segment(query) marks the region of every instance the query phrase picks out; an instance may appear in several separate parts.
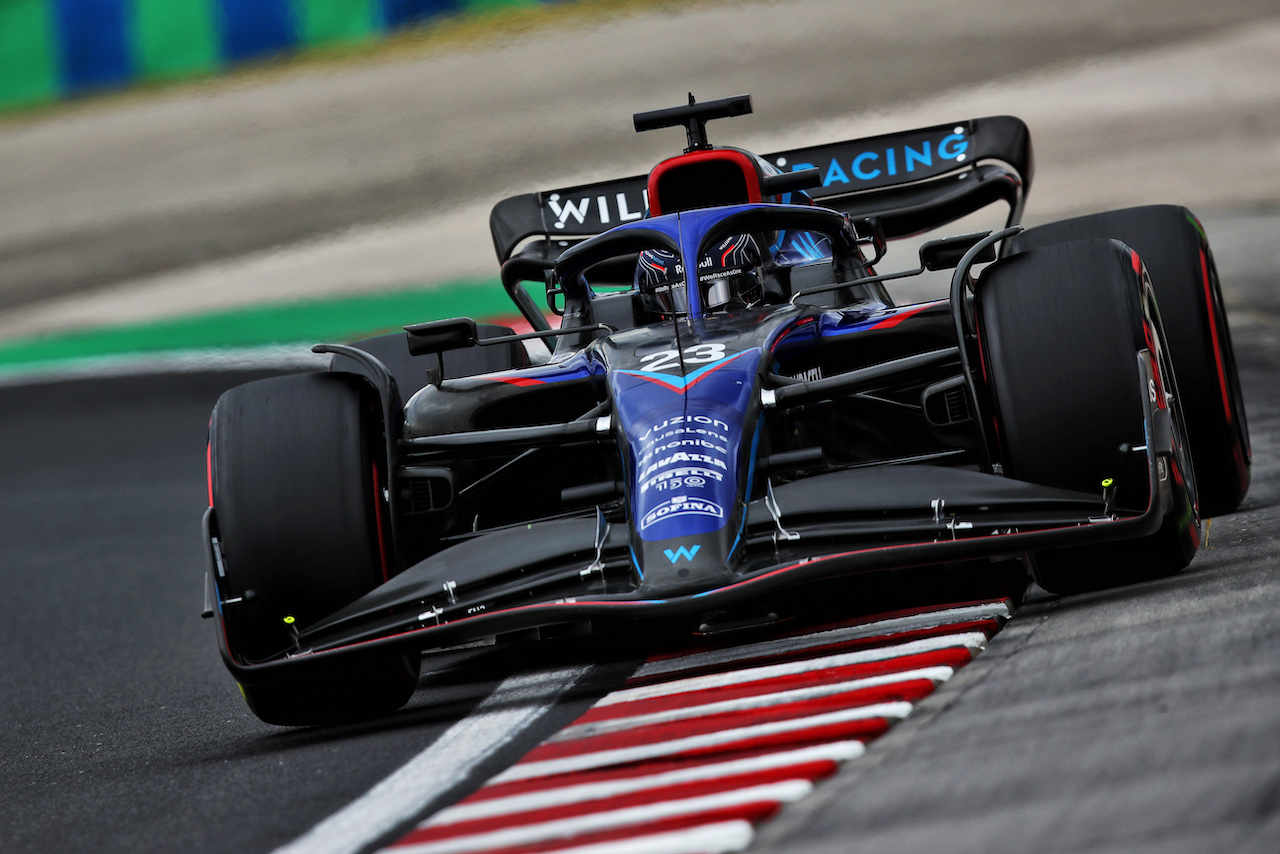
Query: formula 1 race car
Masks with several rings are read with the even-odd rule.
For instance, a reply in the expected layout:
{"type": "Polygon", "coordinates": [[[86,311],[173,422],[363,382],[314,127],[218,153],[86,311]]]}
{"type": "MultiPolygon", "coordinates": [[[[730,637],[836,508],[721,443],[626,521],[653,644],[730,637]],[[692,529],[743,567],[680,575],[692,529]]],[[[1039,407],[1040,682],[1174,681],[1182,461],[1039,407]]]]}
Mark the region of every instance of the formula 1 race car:
{"type": "Polygon", "coordinates": [[[1203,517],[1234,510],[1249,487],[1251,448],[1214,260],[1198,220],[1180,206],[1149,206],[1085,216],[1025,230],[1017,225],[1033,172],[1028,128],[1015,117],[991,117],[764,156],[707,142],[706,122],[751,112],[749,96],[690,104],[634,115],[636,130],[684,126],[688,147],[643,176],[505,199],[490,220],[504,285],[531,331],[520,333],[464,318],[409,325],[404,333],[315,348],[332,356],[331,370],[267,378],[230,389],[215,406],[210,424],[206,612],[217,619],[221,653],[255,714],[273,724],[316,724],[387,713],[406,703],[416,687],[421,652],[469,643],[678,620],[701,626],[853,574],[973,561],[1018,559],[1041,586],[1057,594],[1097,589],[1176,573],[1195,555],[1203,517]],[[924,242],[916,270],[877,274],[889,241],[934,230],[976,210],[1008,204],[1005,228],[924,242]],[[889,295],[898,279],[950,270],[950,298],[899,307],[889,295]],[[529,292],[531,284],[561,322],[554,329],[529,292]]]}

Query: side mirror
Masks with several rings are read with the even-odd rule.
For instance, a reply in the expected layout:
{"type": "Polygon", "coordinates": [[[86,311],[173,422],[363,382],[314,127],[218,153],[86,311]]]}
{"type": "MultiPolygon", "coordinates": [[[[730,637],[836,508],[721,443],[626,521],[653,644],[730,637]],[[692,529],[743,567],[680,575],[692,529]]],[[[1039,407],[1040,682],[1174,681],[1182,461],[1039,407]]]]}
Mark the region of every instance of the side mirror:
{"type": "Polygon", "coordinates": [[[859,243],[870,244],[874,252],[874,257],[867,262],[872,265],[879,262],[884,256],[887,250],[887,242],[882,222],[878,216],[869,216],[853,220],[859,243]]]}
{"type": "Polygon", "coordinates": [[[470,318],[455,318],[415,324],[404,327],[407,334],[409,353],[416,356],[473,346],[478,342],[478,332],[476,322],[470,318]]]}
{"type": "MultiPolygon", "coordinates": [[[[979,242],[992,233],[988,231],[954,236],[928,241],[918,250],[922,268],[932,271],[952,269],[956,268],[967,252],[979,242]]],[[[985,248],[974,261],[985,262],[997,260],[994,244],[985,248]]]]}
{"type": "Polygon", "coordinates": [[[545,275],[545,285],[546,301],[549,309],[553,314],[563,317],[566,310],[566,303],[559,298],[565,297],[565,290],[557,274],[553,269],[548,269],[545,275]]]}
{"type": "Polygon", "coordinates": [[[802,170],[766,176],[761,179],[760,183],[762,195],[770,196],[805,190],[822,186],[822,173],[817,167],[802,170]]]}

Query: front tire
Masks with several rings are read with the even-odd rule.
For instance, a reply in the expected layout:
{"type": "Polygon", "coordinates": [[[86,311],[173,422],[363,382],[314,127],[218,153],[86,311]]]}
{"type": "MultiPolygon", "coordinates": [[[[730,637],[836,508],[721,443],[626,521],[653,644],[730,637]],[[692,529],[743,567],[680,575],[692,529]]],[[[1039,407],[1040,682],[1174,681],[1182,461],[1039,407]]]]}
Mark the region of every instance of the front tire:
{"type": "Polygon", "coordinates": [[[1244,404],[1216,266],[1200,223],[1190,211],[1179,206],[1163,205],[1138,207],[1073,218],[1027,230],[1012,239],[1009,247],[1016,252],[1060,242],[1094,238],[1115,238],[1133,248],[1148,271],[1156,295],[1177,380],[1196,477],[1201,516],[1210,517],[1232,512],[1243,501],[1251,479],[1251,450],[1244,404]]]}
{"type": "MultiPolygon", "coordinates": [[[[246,665],[276,658],[293,649],[293,634],[340,609],[383,582],[389,572],[380,535],[381,497],[376,493],[377,461],[374,451],[381,441],[376,405],[361,378],[342,373],[311,373],[277,377],[246,384],[226,392],[213,410],[210,440],[210,482],[225,574],[218,582],[224,605],[223,619],[232,656],[246,665]]],[[[357,662],[312,666],[278,682],[241,686],[251,710],[266,722],[290,725],[325,723],[377,715],[395,710],[408,701],[417,683],[418,657],[392,653],[362,655],[357,662]]]]}
{"type": "Polygon", "coordinates": [[[995,410],[995,426],[1005,473],[1021,480],[1102,495],[1105,481],[1115,487],[1114,507],[1138,513],[1150,502],[1167,501],[1160,529],[1148,537],[1099,545],[1042,551],[1034,555],[1030,566],[1036,582],[1052,593],[1073,593],[1132,583],[1175,573],[1189,562],[1199,542],[1199,520],[1195,507],[1195,479],[1188,460],[1172,370],[1163,354],[1161,328],[1151,292],[1131,250],[1115,240],[1094,240],[1041,247],[1003,260],[984,271],[979,288],[979,333],[987,384],[995,410]],[[1146,352],[1158,366],[1154,384],[1168,387],[1176,451],[1167,466],[1168,480],[1157,496],[1149,496],[1146,454],[1122,452],[1121,446],[1146,446],[1142,398],[1150,392],[1139,382],[1139,359],[1146,352]]]}

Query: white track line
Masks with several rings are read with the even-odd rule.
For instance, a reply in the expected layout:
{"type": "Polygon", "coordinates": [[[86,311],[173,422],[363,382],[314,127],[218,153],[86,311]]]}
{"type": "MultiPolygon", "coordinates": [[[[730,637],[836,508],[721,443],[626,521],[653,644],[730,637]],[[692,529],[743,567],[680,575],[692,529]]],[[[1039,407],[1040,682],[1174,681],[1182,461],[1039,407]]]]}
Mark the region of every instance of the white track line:
{"type": "Polygon", "coordinates": [[[843,741],[724,762],[712,763],[639,777],[632,777],[545,789],[508,796],[461,803],[439,812],[419,826],[426,827],[445,825],[572,804],[600,801],[645,791],[745,774],[756,773],[821,761],[840,763],[859,757],[865,753],[865,746],[859,741],[843,741]]]}
{"type": "Polygon", "coordinates": [[[951,667],[933,667],[868,678],[829,683],[822,685],[700,704],[693,698],[679,708],[662,711],[572,725],[563,729],[550,738],[547,742],[561,742],[656,724],[729,712],[757,709],[814,699],[909,681],[928,680],[936,686],[950,678],[955,673],[951,667]]]}
{"type": "Polygon", "coordinates": [[[966,632],[952,635],[945,635],[876,648],[835,654],[813,659],[750,667],[732,671],[695,676],[649,685],[618,689],[597,702],[597,707],[680,693],[691,692],[831,668],[882,661],[962,646],[974,654],[985,648],[989,638],[981,632],[966,632]]]}
{"type": "Polygon", "coordinates": [[[177,374],[247,370],[325,370],[333,359],[328,354],[313,354],[307,344],[283,344],[238,348],[216,348],[80,357],[57,359],[29,364],[0,366],[0,387],[17,386],[78,379],[100,379],[173,373],[177,374]]]}
{"type": "Polygon", "coordinates": [[[673,673],[692,668],[723,664],[757,656],[797,651],[810,647],[867,637],[935,627],[987,618],[1004,620],[1010,616],[1009,606],[1004,601],[986,604],[947,609],[872,622],[794,637],[765,641],[717,650],[695,653],[646,663],[634,675],[638,678],[673,673]]]}
{"type": "Polygon", "coordinates": [[[460,854],[533,844],[561,838],[571,843],[573,837],[633,825],[641,832],[647,823],[680,816],[757,803],[787,803],[799,800],[812,792],[813,784],[807,780],[791,780],[708,795],[583,815],[570,818],[446,838],[436,841],[395,845],[391,850],[396,854],[460,854]]]}
{"type": "Polygon", "coordinates": [[[548,710],[589,668],[582,665],[551,671],[521,674],[507,678],[466,718],[453,725],[431,745],[356,800],[291,843],[276,849],[275,854],[354,854],[428,807],[432,800],[464,781],[476,766],[517,737],[548,710]]]}
{"type": "Polygon", "coordinates": [[[896,721],[906,717],[914,707],[910,702],[893,702],[784,721],[772,722],[660,742],[603,750],[544,760],[518,763],[492,779],[494,783],[524,780],[664,757],[690,750],[714,747],[779,734],[880,717],[896,721]]]}
{"type": "Polygon", "coordinates": [[[665,833],[611,840],[587,845],[555,849],[555,854],[733,854],[744,850],[753,842],[754,830],[750,822],[742,820],[704,825],[665,833]]]}

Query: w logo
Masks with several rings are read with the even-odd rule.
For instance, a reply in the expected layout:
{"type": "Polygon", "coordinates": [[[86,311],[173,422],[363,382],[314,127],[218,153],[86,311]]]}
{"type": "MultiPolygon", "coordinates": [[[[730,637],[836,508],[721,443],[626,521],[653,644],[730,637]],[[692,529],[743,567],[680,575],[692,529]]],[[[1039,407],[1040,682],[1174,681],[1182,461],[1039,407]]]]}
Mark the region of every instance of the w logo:
{"type": "Polygon", "coordinates": [[[571,215],[580,225],[584,224],[590,201],[590,197],[581,199],[575,204],[572,200],[566,199],[562,207],[560,203],[560,195],[552,194],[547,200],[558,220],[555,224],[555,228],[563,230],[566,226],[566,221],[571,215]]]}
{"type": "Polygon", "coordinates": [[[663,551],[669,561],[673,564],[677,563],[682,558],[692,561],[700,549],[701,545],[694,545],[691,550],[683,546],[674,551],[667,549],[663,551]]]}

